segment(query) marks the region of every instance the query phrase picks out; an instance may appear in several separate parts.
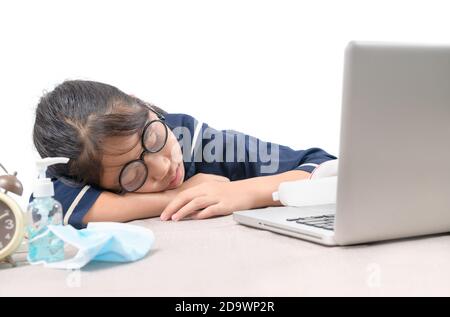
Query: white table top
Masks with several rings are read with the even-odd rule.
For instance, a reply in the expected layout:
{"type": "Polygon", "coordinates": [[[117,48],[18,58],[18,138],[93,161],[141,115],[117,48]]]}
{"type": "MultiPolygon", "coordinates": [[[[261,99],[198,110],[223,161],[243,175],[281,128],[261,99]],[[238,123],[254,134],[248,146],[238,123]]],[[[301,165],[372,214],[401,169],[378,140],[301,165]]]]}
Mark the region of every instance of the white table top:
{"type": "Polygon", "coordinates": [[[21,263],[15,268],[9,268],[2,265],[0,271],[0,296],[31,296],[35,295],[82,296],[251,296],[375,296],[450,295],[450,235],[443,235],[348,247],[326,247],[289,237],[236,224],[230,216],[198,221],[162,222],[157,218],[132,222],[152,229],[156,237],[156,242],[151,252],[143,260],[129,264],[91,263],[80,271],[53,270],[21,263]]]}

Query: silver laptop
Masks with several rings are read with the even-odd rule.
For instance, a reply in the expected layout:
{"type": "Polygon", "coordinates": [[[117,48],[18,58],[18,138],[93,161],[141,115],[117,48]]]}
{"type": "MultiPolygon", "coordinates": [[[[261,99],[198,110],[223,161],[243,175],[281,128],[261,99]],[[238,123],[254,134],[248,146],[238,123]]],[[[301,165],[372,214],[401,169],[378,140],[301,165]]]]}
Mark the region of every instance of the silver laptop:
{"type": "Polygon", "coordinates": [[[239,223],[327,245],[347,245],[446,232],[450,232],[450,46],[393,44],[362,42],[350,42],[345,51],[345,58],[337,194],[336,204],[307,207],[272,207],[234,212],[234,219],[239,223]]]}

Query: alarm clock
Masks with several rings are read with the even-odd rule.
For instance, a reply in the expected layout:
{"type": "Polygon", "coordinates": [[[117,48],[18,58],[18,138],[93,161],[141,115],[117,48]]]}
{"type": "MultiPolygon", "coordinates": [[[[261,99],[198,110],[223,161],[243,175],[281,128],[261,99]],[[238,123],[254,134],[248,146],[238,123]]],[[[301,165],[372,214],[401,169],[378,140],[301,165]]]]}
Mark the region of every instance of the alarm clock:
{"type": "Polygon", "coordinates": [[[0,167],[5,171],[7,175],[0,175],[0,188],[4,190],[4,192],[0,192],[0,262],[5,261],[10,263],[14,266],[16,266],[11,256],[19,247],[23,240],[25,233],[25,219],[23,211],[13,198],[7,193],[10,192],[20,196],[23,194],[23,187],[21,183],[16,177],[17,173],[10,175],[1,163],[0,167]]]}

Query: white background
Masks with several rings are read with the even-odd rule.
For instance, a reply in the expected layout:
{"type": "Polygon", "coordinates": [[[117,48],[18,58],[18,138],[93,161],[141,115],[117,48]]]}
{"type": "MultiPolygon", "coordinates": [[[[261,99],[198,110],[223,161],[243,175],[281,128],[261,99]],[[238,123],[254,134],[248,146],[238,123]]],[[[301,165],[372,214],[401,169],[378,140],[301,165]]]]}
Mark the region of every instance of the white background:
{"type": "Polygon", "coordinates": [[[318,146],[337,156],[338,152],[343,58],[343,52],[348,40],[361,40],[442,43],[448,42],[450,26],[449,11],[445,1],[281,1],[233,1],[110,1],[14,1],[0,1],[0,160],[8,169],[18,171],[25,188],[25,198],[20,201],[25,207],[34,177],[34,151],[31,138],[35,107],[41,94],[66,79],[88,79],[106,82],[155,104],[170,112],[188,113],[216,128],[238,130],[262,139],[301,149],[318,146]]]}

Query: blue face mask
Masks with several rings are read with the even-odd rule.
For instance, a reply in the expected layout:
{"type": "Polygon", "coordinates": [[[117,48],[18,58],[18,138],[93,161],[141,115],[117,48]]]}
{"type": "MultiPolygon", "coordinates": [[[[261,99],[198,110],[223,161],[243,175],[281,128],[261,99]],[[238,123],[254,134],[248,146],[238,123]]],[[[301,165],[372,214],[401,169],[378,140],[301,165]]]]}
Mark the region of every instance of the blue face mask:
{"type": "Polygon", "coordinates": [[[81,268],[91,261],[116,262],[129,262],[138,260],[142,258],[148,253],[152,246],[154,241],[154,236],[151,230],[138,226],[127,224],[108,222],[94,222],[88,224],[87,229],[77,230],[70,226],[48,226],[49,232],[53,233],[66,243],[78,249],[77,254],[72,258],[62,261],[49,263],[45,262],[31,263],[34,264],[44,264],[45,267],[61,269],[77,269],[81,268]]]}

